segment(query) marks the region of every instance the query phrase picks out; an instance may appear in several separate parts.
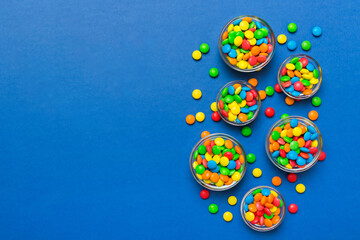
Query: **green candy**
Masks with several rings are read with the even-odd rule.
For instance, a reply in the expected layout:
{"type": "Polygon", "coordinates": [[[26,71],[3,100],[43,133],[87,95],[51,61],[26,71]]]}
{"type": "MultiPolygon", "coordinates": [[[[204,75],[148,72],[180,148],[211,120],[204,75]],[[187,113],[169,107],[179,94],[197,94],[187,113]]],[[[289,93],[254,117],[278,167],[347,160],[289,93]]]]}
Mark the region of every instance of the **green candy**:
{"type": "Polygon", "coordinates": [[[314,68],[313,73],[314,78],[318,78],[319,76],[319,72],[316,68],[315,70],[314,68]]]}
{"type": "Polygon", "coordinates": [[[320,97],[316,97],[318,96],[312,98],[312,104],[317,107],[321,105],[321,101],[320,97]]]}
{"type": "Polygon", "coordinates": [[[291,143],[292,142],[292,138],[286,136],[282,138],[288,143],[291,143]]]}
{"type": "Polygon", "coordinates": [[[205,43],[202,43],[200,46],[199,50],[203,53],[208,53],[209,51],[209,45],[205,43]]]}
{"type": "Polygon", "coordinates": [[[252,21],[249,25],[249,29],[254,28],[255,24],[256,23],[252,21]]]}
{"type": "Polygon", "coordinates": [[[244,168],[244,166],[243,163],[238,171],[239,173],[243,173],[242,172],[244,168]]]}
{"type": "Polygon", "coordinates": [[[306,41],[303,41],[301,45],[303,50],[307,51],[310,50],[311,46],[311,43],[309,41],[305,40],[306,41]]]}
{"type": "Polygon", "coordinates": [[[236,45],[232,45],[231,48],[235,50],[238,48],[236,45]]]}
{"type": "Polygon", "coordinates": [[[296,57],[292,59],[291,60],[290,62],[293,64],[295,64],[301,59],[299,57],[296,57]]]}
{"type": "Polygon", "coordinates": [[[236,37],[239,36],[243,38],[244,40],[244,33],[241,31],[237,32],[236,33],[236,37]]]}
{"type": "Polygon", "coordinates": [[[206,147],[204,145],[200,145],[198,149],[199,154],[204,155],[206,152],[206,147]]]}
{"type": "Polygon", "coordinates": [[[254,114],[251,110],[250,112],[246,114],[248,118],[248,120],[252,119],[254,114]]]}
{"type": "Polygon", "coordinates": [[[283,149],[284,151],[284,145],[281,145],[279,149],[283,149]]]}
{"type": "Polygon", "coordinates": [[[297,25],[294,23],[290,23],[288,26],[288,31],[291,33],[293,33],[297,31],[297,25]]]}
{"type": "Polygon", "coordinates": [[[234,101],[234,97],[231,95],[227,95],[224,99],[225,102],[229,104],[233,102],[234,101]]]}
{"type": "Polygon", "coordinates": [[[230,170],[228,174],[228,176],[232,176],[236,171],[235,169],[231,170],[230,170]]]}
{"type": "Polygon", "coordinates": [[[254,190],[252,194],[255,195],[258,193],[261,193],[262,189],[257,189],[255,190],[254,190]]]}
{"type": "Polygon", "coordinates": [[[211,68],[209,71],[209,75],[214,78],[216,78],[219,74],[219,72],[217,68],[211,68]]]}
{"type": "Polygon", "coordinates": [[[256,39],[260,39],[263,38],[263,34],[264,35],[262,31],[261,30],[257,30],[254,32],[254,36],[256,39]]]}
{"type": "Polygon", "coordinates": [[[303,67],[302,63],[300,61],[296,63],[295,66],[296,70],[300,71],[303,67]]]}
{"type": "Polygon", "coordinates": [[[256,158],[255,154],[252,153],[248,153],[250,154],[247,154],[246,158],[247,156],[247,162],[250,163],[254,163],[256,159],[256,158]]]}
{"type": "Polygon", "coordinates": [[[221,93],[222,97],[226,97],[228,94],[228,88],[225,87],[222,91],[221,93]]]}
{"type": "Polygon", "coordinates": [[[302,82],[304,86],[310,86],[311,84],[308,80],[304,79],[300,81],[302,82]]]}
{"type": "Polygon", "coordinates": [[[271,86],[269,86],[265,88],[265,91],[268,96],[272,96],[274,93],[274,88],[271,86]]]}
{"type": "Polygon", "coordinates": [[[224,104],[224,110],[228,112],[229,108],[227,104],[224,104]]]}
{"type": "Polygon", "coordinates": [[[280,138],[280,133],[277,131],[273,131],[271,135],[272,139],[276,141],[280,138]]]}
{"type": "Polygon", "coordinates": [[[224,167],[223,167],[221,168],[220,169],[220,173],[223,175],[227,175],[225,176],[229,175],[230,170],[228,168],[224,167]]]}
{"type": "Polygon", "coordinates": [[[222,45],[225,46],[223,45],[229,44],[229,40],[227,39],[226,39],[222,41],[222,45]]]}
{"type": "Polygon", "coordinates": [[[277,158],[277,162],[282,165],[285,166],[289,163],[289,160],[286,158],[284,158],[280,156],[277,158]]]}
{"type": "Polygon", "coordinates": [[[240,47],[240,52],[245,54],[249,52],[251,50],[245,50],[241,48],[240,47]]]}
{"type": "Polygon", "coordinates": [[[215,204],[210,204],[208,208],[209,212],[213,214],[217,213],[218,211],[218,206],[215,204]]]}
{"type": "Polygon", "coordinates": [[[273,213],[272,212],[270,216],[268,216],[268,215],[264,213],[264,217],[268,219],[271,219],[273,217],[273,213]]]}
{"type": "Polygon", "coordinates": [[[242,101],[241,97],[238,95],[234,95],[234,99],[237,103],[241,103],[242,101]]]}
{"type": "Polygon", "coordinates": [[[205,169],[206,168],[202,165],[198,165],[195,170],[196,170],[196,173],[201,175],[202,174],[204,173],[205,169]]]}
{"type": "Polygon", "coordinates": [[[279,207],[282,207],[283,206],[283,202],[279,197],[280,203],[279,207]]]}
{"type": "Polygon", "coordinates": [[[231,31],[228,35],[229,42],[230,44],[234,44],[234,40],[236,37],[236,32],[235,31],[231,31]]]}
{"type": "Polygon", "coordinates": [[[234,161],[238,159],[240,155],[236,153],[236,154],[233,155],[233,159],[234,161]]]}
{"type": "Polygon", "coordinates": [[[231,152],[231,150],[229,149],[225,149],[222,151],[222,155],[223,154],[227,152],[231,152]]]}
{"type": "Polygon", "coordinates": [[[292,79],[288,76],[283,76],[279,79],[283,82],[291,81],[289,80],[292,79]]]}
{"type": "Polygon", "coordinates": [[[234,156],[236,153],[235,149],[233,148],[232,149],[231,147],[230,152],[232,152],[234,156]]]}
{"type": "Polygon", "coordinates": [[[212,150],[213,154],[217,155],[221,153],[220,147],[216,145],[212,147],[212,150]]]}
{"type": "Polygon", "coordinates": [[[286,114],[282,114],[281,117],[281,119],[288,118],[289,116],[289,115],[285,113],[286,114]]]}
{"type": "Polygon", "coordinates": [[[298,154],[300,154],[301,150],[299,148],[294,151],[298,154]]]}
{"type": "Polygon", "coordinates": [[[248,126],[246,126],[242,128],[242,135],[247,137],[251,135],[252,131],[250,127],[248,126]]]}
{"type": "Polygon", "coordinates": [[[268,33],[268,30],[265,28],[260,28],[260,30],[263,34],[264,39],[266,36],[267,38],[268,33]]]}
{"type": "Polygon", "coordinates": [[[197,149],[194,153],[193,157],[196,161],[198,154],[199,156],[199,153],[197,149]]]}
{"type": "Polygon", "coordinates": [[[291,150],[295,150],[299,149],[299,143],[296,141],[292,141],[290,144],[290,148],[291,150]]]}

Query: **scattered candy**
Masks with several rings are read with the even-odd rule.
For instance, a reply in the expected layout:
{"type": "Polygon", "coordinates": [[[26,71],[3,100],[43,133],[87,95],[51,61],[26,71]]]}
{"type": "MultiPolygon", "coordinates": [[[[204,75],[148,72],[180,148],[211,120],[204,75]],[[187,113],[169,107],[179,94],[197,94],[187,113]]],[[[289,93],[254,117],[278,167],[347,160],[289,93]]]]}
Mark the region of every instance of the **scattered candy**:
{"type": "Polygon", "coordinates": [[[199,50],[195,50],[192,54],[193,59],[198,61],[199,60],[200,60],[202,55],[200,51],[199,50]]]}
{"type": "Polygon", "coordinates": [[[273,108],[269,107],[267,109],[266,107],[265,114],[266,116],[270,118],[274,116],[275,112],[273,108]]]}
{"type": "Polygon", "coordinates": [[[247,154],[247,162],[250,163],[254,163],[256,159],[256,158],[255,154],[251,153],[248,153],[250,154],[247,154]]]}
{"type": "Polygon", "coordinates": [[[195,122],[195,117],[192,115],[187,115],[186,119],[186,123],[190,125],[194,124],[195,122]]]}
{"type": "Polygon", "coordinates": [[[248,80],[249,83],[255,87],[259,84],[258,83],[257,79],[253,78],[252,78],[248,80]]]}
{"type": "Polygon", "coordinates": [[[280,44],[284,44],[287,40],[287,39],[286,35],[282,34],[280,34],[277,38],[278,43],[280,44]]]}
{"type": "Polygon", "coordinates": [[[314,94],[313,88],[314,90],[319,82],[320,73],[318,69],[313,65],[312,60],[306,57],[293,57],[289,62],[285,63],[281,69],[280,74],[280,81],[284,91],[285,91],[289,94],[294,98],[303,98],[307,96],[312,96],[310,95],[314,94]]]}
{"type": "Polygon", "coordinates": [[[318,112],[314,110],[313,110],[309,112],[308,115],[309,119],[313,121],[317,120],[318,118],[318,112]]]}
{"type": "Polygon", "coordinates": [[[194,91],[193,89],[192,96],[195,100],[196,98],[196,100],[201,98],[202,97],[202,93],[199,89],[195,89],[194,91]]]}
{"type": "Polygon", "coordinates": [[[205,119],[205,114],[202,112],[198,112],[195,116],[196,120],[199,122],[203,122],[205,119]]]}
{"type": "Polygon", "coordinates": [[[258,110],[258,102],[259,98],[256,89],[252,89],[246,85],[242,85],[239,83],[235,83],[235,84],[225,87],[221,90],[221,96],[219,102],[218,100],[218,105],[220,110],[220,114],[226,119],[231,122],[235,122],[239,124],[241,123],[245,123],[251,120],[258,110]]]}
{"type": "Polygon", "coordinates": [[[322,29],[319,27],[317,26],[312,29],[312,33],[315,37],[319,37],[322,33],[322,29]]]}
{"type": "Polygon", "coordinates": [[[281,119],[289,117],[289,115],[285,113],[286,114],[283,114],[281,115],[281,119]]]}
{"type": "Polygon", "coordinates": [[[230,196],[228,199],[228,203],[233,206],[236,205],[237,201],[237,198],[234,196],[230,196]]]}
{"type": "Polygon", "coordinates": [[[267,95],[268,96],[272,96],[274,93],[274,88],[270,86],[269,86],[267,87],[266,87],[265,91],[267,95]]]}
{"type": "Polygon", "coordinates": [[[294,23],[290,23],[288,26],[288,30],[291,34],[292,33],[296,32],[297,28],[297,25],[294,23]]]}
{"type": "Polygon", "coordinates": [[[252,131],[250,127],[248,126],[246,126],[242,128],[242,135],[247,137],[251,135],[252,131]]]}
{"type": "Polygon", "coordinates": [[[219,113],[217,112],[213,112],[212,116],[212,120],[216,122],[220,121],[221,119],[221,117],[219,113]]]}
{"type": "Polygon", "coordinates": [[[297,184],[296,187],[296,191],[299,193],[304,193],[305,191],[305,186],[302,184],[297,184]]]}
{"type": "Polygon", "coordinates": [[[310,50],[311,46],[311,43],[309,41],[305,40],[306,41],[303,41],[301,45],[303,50],[307,51],[310,50]]]}
{"type": "Polygon", "coordinates": [[[246,17],[242,19],[238,19],[231,23],[221,37],[222,39],[222,52],[226,57],[231,65],[235,65],[241,69],[250,69],[254,67],[254,66],[258,66],[265,62],[272,51],[273,47],[271,37],[268,28],[250,17],[246,17]]]}
{"type": "Polygon", "coordinates": [[[266,97],[267,96],[265,91],[264,90],[260,90],[259,93],[261,101],[262,99],[263,101],[266,97]]]}
{"type": "Polygon", "coordinates": [[[216,112],[217,110],[216,102],[213,102],[210,107],[213,112],[216,112]]]}
{"type": "Polygon", "coordinates": [[[209,212],[213,214],[217,213],[218,211],[218,206],[215,204],[210,204],[208,208],[209,212]]]}
{"type": "Polygon", "coordinates": [[[280,186],[282,182],[281,178],[277,176],[276,176],[272,178],[272,184],[275,186],[280,186]]]}
{"type": "Polygon", "coordinates": [[[280,85],[277,83],[275,86],[275,90],[277,93],[281,93],[282,91],[280,85]]]}
{"type": "Polygon", "coordinates": [[[253,176],[257,178],[259,178],[262,174],[262,170],[258,168],[255,168],[252,173],[253,173],[253,176]]]}
{"type": "Polygon", "coordinates": [[[316,107],[321,105],[321,101],[320,97],[316,97],[318,96],[312,98],[312,102],[313,106],[317,106],[316,107]]]}
{"type": "Polygon", "coordinates": [[[202,54],[203,53],[205,54],[209,52],[209,45],[205,43],[202,43],[199,48],[202,54]]]}
{"type": "Polygon", "coordinates": [[[326,156],[326,154],[323,150],[320,154],[319,159],[319,161],[321,161],[325,160],[326,156]]]}
{"type": "Polygon", "coordinates": [[[294,51],[297,47],[297,43],[294,41],[292,40],[287,43],[287,47],[290,51],[294,51]]]}
{"type": "Polygon", "coordinates": [[[203,138],[211,134],[209,133],[211,132],[206,131],[203,131],[201,134],[201,138],[203,138]]]}
{"type": "Polygon", "coordinates": [[[233,216],[231,212],[225,212],[223,215],[223,217],[226,222],[230,222],[233,218],[233,216]]]}
{"type": "Polygon", "coordinates": [[[295,213],[298,211],[298,206],[295,204],[290,204],[288,208],[288,210],[289,212],[294,214],[295,213]]]}
{"type": "Polygon", "coordinates": [[[287,96],[285,99],[285,103],[290,106],[294,104],[295,100],[294,99],[287,96]]]}
{"type": "Polygon", "coordinates": [[[204,189],[200,192],[200,196],[202,199],[206,199],[209,198],[210,194],[208,190],[204,189]]]}
{"type": "Polygon", "coordinates": [[[209,70],[209,74],[212,78],[216,78],[219,74],[219,72],[217,68],[212,68],[209,70]]]}
{"type": "Polygon", "coordinates": [[[280,165],[290,169],[300,168],[304,168],[308,164],[312,162],[318,150],[318,138],[320,137],[315,127],[306,124],[296,118],[292,118],[288,123],[277,126],[272,129],[272,132],[269,138],[269,150],[272,157],[274,161],[280,165]]]}
{"type": "Polygon", "coordinates": [[[296,181],[297,179],[297,175],[294,173],[289,173],[287,177],[288,181],[292,183],[296,181]]]}

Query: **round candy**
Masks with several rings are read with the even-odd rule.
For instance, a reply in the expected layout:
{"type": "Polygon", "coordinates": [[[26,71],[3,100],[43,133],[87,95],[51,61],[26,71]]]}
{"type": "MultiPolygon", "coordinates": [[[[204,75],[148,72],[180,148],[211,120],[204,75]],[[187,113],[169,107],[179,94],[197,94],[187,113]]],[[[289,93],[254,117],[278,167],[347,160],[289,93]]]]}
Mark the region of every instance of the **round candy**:
{"type": "Polygon", "coordinates": [[[261,169],[257,168],[255,168],[252,173],[253,173],[253,176],[258,178],[259,177],[263,174],[262,173],[261,169]]]}
{"type": "Polygon", "coordinates": [[[250,136],[252,132],[251,128],[247,126],[246,126],[242,128],[242,135],[248,137],[246,136],[250,136]]]}
{"type": "Polygon", "coordinates": [[[266,87],[265,91],[268,96],[272,96],[274,93],[274,88],[270,86],[266,87]]]}
{"type": "Polygon", "coordinates": [[[199,46],[201,47],[199,48],[202,53],[208,53],[209,51],[209,45],[205,43],[203,43],[199,46]]]}
{"type": "Polygon", "coordinates": [[[197,118],[195,119],[199,122],[203,122],[205,119],[205,114],[202,112],[198,112],[195,117],[197,118]]]}
{"type": "Polygon", "coordinates": [[[216,102],[213,102],[210,107],[213,112],[216,112],[217,110],[216,102]]]}
{"type": "Polygon", "coordinates": [[[216,78],[219,74],[219,72],[217,68],[212,68],[209,70],[209,74],[212,78],[216,78]]]}
{"type": "Polygon", "coordinates": [[[305,191],[305,186],[302,184],[297,184],[296,187],[296,191],[299,193],[304,193],[305,191]]]}
{"type": "Polygon", "coordinates": [[[249,83],[255,87],[259,84],[258,83],[257,79],[253,78],[252,78],[248,80],[249,83]]]}
{"type": "Polygon", "coordinates": [[[221,119],[220,114],[216,111],[217,112],[213,112],[212,116],[212,120],[216,122],[220,121],[221,119]]]}
{"type": "Polygon", "coordinates": [[[297,28],[297,25],[294,23],[290,23],[288,26],[288,30],[291,34],[292,33],[296,32],[297,28]]]}
{"type": "Polygon", "coordinates": [[[265,114],[266,116],[271,118],[272,117],[274,116],[275,112],[273,108],[269,107],[267,109],[266,107],[265,114]]]}
{"type": "Polygon", "coordinates": [[[316,107],[321,105],[321,101],[320,97],[316,97],[318,96],[312,98],[312,103],[315,107],[316,105],[316,107]]]}
{"type": "Polygon", "coordinates": [[[192,96],[194,99],[200,99],[202,97],[202,93],[199,89],[195,89],[194,91],[193,89],[192,96]]]}
{"type": "Polygon", "coordinates": [[[297,43],[294,41],[292,40],[287,43],[287,47],[290,51],[294,51],[297,47],[297,43]]]}
{"type": "Polygon", "coordinates": [[[266,97],[267,96],[265,91],[264,90],[260,90],[259,93],[261,101],[262,99],[263,101],[266,97]]]}
{"type": "Polygon", "coordinates": [[[282,34],[280,34],[277,38],[278,43],[280,44],[284,44],[287,40],[287,39],[286,35],[282,34]]]}
{"type": "Polygon", "coordinates": [[[286,114],[282,114],[281,117],[281,119],[286,118],[290,117],[289,116],[289,115],[285,113],[286,114]]]}
{"type": "Polygon", "coordinates": [[[231,212],[225,212],[223,215],[223,217],[226,222],[230,222],[233,218],[233,216],[231,212]]]}
{"type": "Polygon", "coordinates": [[[318,113],[314,110],[313,110],[309,112],[308,115],[309,119],[313,121],[317,120],[318,118],[318,113]]]}
{"type": "Polygon", "coordinates": [[[209,133],[211,132],[206,131],[203,131],[201,134],[201,138],[203,138],[211,134],[209,133]]]}
{"type": "Polygon", "coordinates": [[[281,93],[282,91],[280,85],[277,83],[275,86],[275,90],[277,93],[281,93]]]}
{"type": "Polygon", "coordinates": [[[186,119],[186,123],[190,125],[194,124],[195,120],[195,117],[192,115],[187,115],[186,119]]]}
{"type": "Polygon", "coordinates": [[[253,212],[247,211],[249,212],[246,212],[245,216],[246,220],[251,222],[252,221],[254,220],[255,216],[253,212]]]}
{"type": "Polygon", "coordinates": [[[322,33],[322,29],[320,27],[316,26],[312,29],[312,33],[315,37],[319,37],[322,33]]]}
{"type": "Polygon", "coordinates": [[[307,51],[310,50],[311,46],[311,44],[308,40],[304,40],[306,41],[303,41],[301,45],[303,50],[307,51]]]}
{"type": "Polygon", "coordinates": [[[199,50],[195,50],[192,54],[193,59],[196,60],[200,60],[202,55],[200,51],[199,50]]]}
{"type": "Polygon", "coordinates": [[[297,175],[294,173],[289,173],[287,177],[288,181],[291,182],[295,182],[297,179],[297,175]]]}
{"type": "Polygon", "coordinates": [[[235,206],[237,202],[237,198],[234,196],[230,196],[228,199],[228,203],[233,206],[234,204],[235,206]]]}
{"type": "Polygon", "coordinates": [[[285,103],[290,106],[294,104],[295,100],[294,99],[287,96],[285,99],[285,103]]]}
{"type": "Polygon", "coordinates": [[[319,159],[319,161],[321,161],[325,160],[326,156],[326,154],[323,150],[320,154],[319,159]]]}
{"type": "Polygon", "coordinates": [[[200,192],[200,196],[202,199],[206,199],[209,198],[210,194],[208,190],[204,189],[200,192]]]}
{"type": "Polygon", "coordinates": [[[255,154],[251,153],[248,153],[250,154],[247,154],[247,162],[250,163],[254,163],[256,159],[256,158],[255,154]]]}
{"type": "Polygon", "coordinates": [[[218,206],[215,204],[210,204],[208,208],[209,212],[213,214],[217,213],[218,211],[218,206]]]}
{"type": "Polygon", "coordinates": [[[276,176],[272,178],[272,184],[275,186],[280,186],[282,182],[281,178],[277,176],[276,176]]]}
{"type": "Polygon", "coordinates": [[[289,212],[294,214],[295,213],[298,211],[298,206],[295,204],[290,204],[288,208],[288,210],[289,212]]]}

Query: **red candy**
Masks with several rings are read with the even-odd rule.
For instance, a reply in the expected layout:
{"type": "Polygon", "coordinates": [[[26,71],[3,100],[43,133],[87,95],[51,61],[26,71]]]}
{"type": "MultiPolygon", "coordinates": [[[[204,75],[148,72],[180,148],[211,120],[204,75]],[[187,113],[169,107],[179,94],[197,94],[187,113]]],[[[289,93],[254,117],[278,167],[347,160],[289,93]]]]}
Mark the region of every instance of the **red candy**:
{"type": "Polygon", "coordinates": [[[288,181],[291,182],[295,182],[297,179],[297,175],[293,173],[289,173],[287,177],[288,181]]]}
{"type": "MultiPolygon", "coordinates": [[[[294,83],[293,86],[296,91],[300,91],[305,90],[304,87],[303,83],[299,81],[298,81],[294,83]]],[[[290,82],[291,84],[291,81],[290,82]]]]}
{"type": "Polygon", "coordinates": [[[319,159],[319,161],[321,161],[325,160],[326,156],[326,154],[323,150],[320,154],[319,159]]]}
{"type": "Polygon", "coordinates": [[[233,153],[231,152],[226,152],[222,155],[226,157],[230,160],[234,159],[233,158],[233,153]]]}
{"type": "Polygon", "coordinates": [[[255,66],[256,65],[258,60],[257,59],[255,56],[250,56],[248,60],[248,61],[251,66],[255,66]]]}
{"type": "Polygon", "coordinates": [[[275,113],[274,109],[270,107],[268,107],[265,111],[265,115],[268,117],[273,117],[275,113]]]}
{"type": "Polygon", "coordinates": [[[220,111],[221,115],[222,115],[227,118],[228,118],[228,112],[224,110],[222,110],[220,111]]]}
{"type": "Polygon", "coordinates": [[[281,93],[282,91],[279,84],[277,83],[274,88],[277,93],[281,93]]]}
{"type": "Polygon", "coordinates": [[[307,66],[309,61],[308,60],[307,58],[302,58],[298,61],[301,62],[303,67],[306,67],[307,66]]]}
{"type": "Polygon", "coordinates": [[[288,208],[288,211],[291,213],[296,213],[298,210],[298,206],[295,204],[290,204],[288,208]]]}
{"type": "Polygon", "coordinates": [[[250,46],[250,42],[247,40],[243,40],[242,44],[242,48],[245,50],[249,50],[250,46]]]}
{"type": "Polygon", "coordinates": [[[246,101],[252,101],[254,98],[253,94],[249,91],[250,92],[246,92],[246,101]]]}
{"type": "Polygon", "coordinates": [[[206,199],[209,198],[210,194],[208,190],[204,189],[200,192],[200,196],[202,199],[206,199]]]}
{"type": "Polygon", "coordinates": [[[213,121],[217,122],[221,120],[220,114],[217,112],[213,112],[212,117],[213,121]]]}

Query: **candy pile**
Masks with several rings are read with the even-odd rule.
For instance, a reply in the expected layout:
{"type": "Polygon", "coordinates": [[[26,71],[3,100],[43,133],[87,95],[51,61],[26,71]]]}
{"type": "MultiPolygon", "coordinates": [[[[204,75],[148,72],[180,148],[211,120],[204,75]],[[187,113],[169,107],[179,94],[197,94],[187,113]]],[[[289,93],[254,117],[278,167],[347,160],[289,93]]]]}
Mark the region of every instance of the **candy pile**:
{"type": "Polygon", "coordinates": [[[311,95],[315,87],[319,82],[319,78],[320,74],[318,69],[316,69],[314,65],[310,63],[308,58],[304,57],[300,58],[298,57],[294,57],[281,69],[280,73],[280,77],[281,85],[285,91],[289,93],[293,97],[297,97],[307,95],[311,95]]]}
{"type": "Polygon", "coordinates": [[[290,122],[274,128],[269,139],[269,149],[273,158],[277,160],[277,163],[290,169],[297,168],[302,168],[311,162],[318,151],[318,140],[319,134],[314,127],[300,123],[297,119],[291,119],[290,122]]]}
{"type": "Polygon", "coordinates": [[[242,173],[244,169],[245,165],[245,158],[240,147],[234,144],[231,140],[222,137],[218,137],[213,140],[208,139],[202,144],[198,148],[194,153],[193,157],[194,161],[192,165],[196,173],[196,177],[204,182],[209,185],[220,187],[224,185],[230,185],[234,182],[238,182],[242,177],[242,173]]]}
{"type": "Polygon", "coordinates": [[[273,49],[269,36],[269,29],[258,21],[254,20],[250,17],[245,17],[242,19],[238,19],[229,25],[225,31],[222,35],[222,53],[226,56],[228,60],[231,65],[235,65],[241,69],[250,69],[265,62],[273,49]]]}
{"type": "Polygon", "coordinates": [[[222,116],[227,120],[231,122],[244,123],[252,119],[258,109],[258,94],[256,90],[252,89],[245,85],[239,83],[235,83],[235,84],[225,87],[221,90],[221,95],[219,100],[218,98],[218,107],[222,116]]]}
{"type": "Polygon", "coordinates": [[[251,193],[245,198],[244,203],[243,210],[245,214],[245,219],[251,224],[257,227],[266,225],[265,226],[269,228],[279,223],[283,214],[281,213],[283,204],[282,200],[275,191],[271,190],[268,188],[260,188],[255,190],[251,193]]]}

